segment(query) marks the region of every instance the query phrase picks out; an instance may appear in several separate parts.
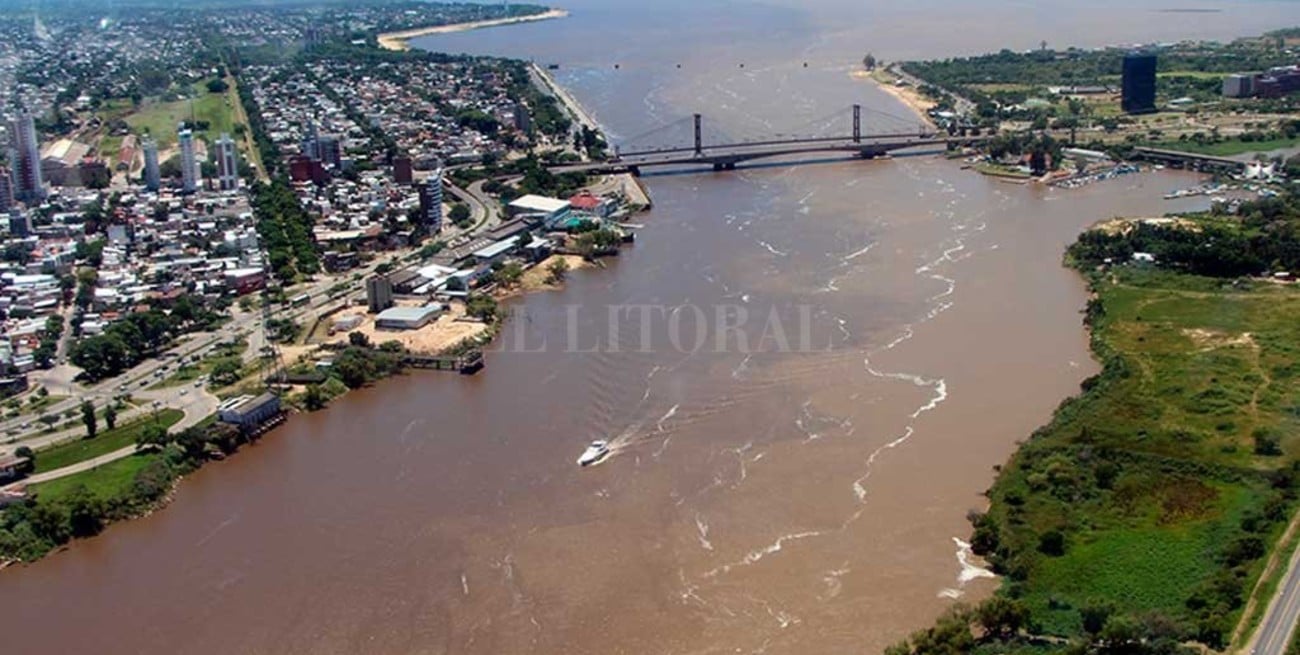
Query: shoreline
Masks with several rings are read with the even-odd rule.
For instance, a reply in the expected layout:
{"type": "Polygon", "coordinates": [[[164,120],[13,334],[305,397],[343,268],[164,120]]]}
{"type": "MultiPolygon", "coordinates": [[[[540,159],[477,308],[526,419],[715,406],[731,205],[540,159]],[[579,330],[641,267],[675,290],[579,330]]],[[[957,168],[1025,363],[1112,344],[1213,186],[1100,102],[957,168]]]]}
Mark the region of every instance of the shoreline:
{"type": "Polygon", "coordinates": [[[608,144],[609,140],[602,126],[588,111],[566,88],[559,84],[549,72],[534,62],[530,62],[529,66],[536,80],[541,82],[545,86],[542,90],[555,97],[576,122],[599,134],[608,144]]]}
{"type": "Polygon", "coordinates": [[[405,51],[410,50],[409,40],[418,37],[459,32],[524,23],[563,18],[570,15],[568,11],[560,9],[550,9],[544,13],[504,18],[424,27],[379,34],[376,39],[381,49],[393,51],[405,51]]]}
{"type": "Polygon", "coordinates": [[[858,80],[866,80],[872,83],[880,90],[907,107],[911,111],[927,126],[931,128],[936,128],[928,113],[932,109],[937,106],[936,102],[924,96],[916,89],[909,85],[900,86],[889,82],[881,77],[889,74],[878,68],[871,72],[860,70],[850,73],[851,77],[858,80]]]}

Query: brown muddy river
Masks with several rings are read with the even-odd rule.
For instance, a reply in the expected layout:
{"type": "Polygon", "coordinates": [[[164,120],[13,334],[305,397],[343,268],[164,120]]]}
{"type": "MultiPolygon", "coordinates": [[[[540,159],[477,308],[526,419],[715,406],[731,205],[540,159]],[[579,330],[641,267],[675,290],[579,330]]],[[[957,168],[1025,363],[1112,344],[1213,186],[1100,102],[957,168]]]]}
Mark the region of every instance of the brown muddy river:
{"type": "MultiPolygon", "coordinates": [[[[1081,325],[1083,282],[1060,266],[1062,249],[1085,225],[1114,215],[1159,214],[1198,206],[1204,200],[1163,201],[1162,193],[1196,183],[1194,176],[1167,172],[1132,175],[1068,192],[996,182],[933,155],[875,161],[766,165],[732,173],[647,176],[656,204],[635,244],[605,268],[574,273],[566,290],[521,298],[486,371],[474,377],[418,372],[352,395],[320,413],[297,416],[253,448],[188,478],[167,510],[118,526],[35,564],[0,572],[0,621],[8,653],[645,653],[873,653],[929,621],[957,598],[979,599],[997,584],[965,561],[959,541],[997,466],[1094,369],[1081,325]],[[588,470],[574,464],[588,440],[612,439],[613,455],[588,470]]],[[[850,74],[866,49],[885,59],[1036,46],[1039,40],[1080,45],[1254,33],[1295,14],[1295,3],[1231,3],[1216,19],[1124,5],[981,3],[797,4],[586,2],[563,21],[448,36],[423,45],[560,62],[559,78],[621,139],[700,111],[713,129],[735,137],[798,131],[857,102],[877,112],[906,117],[908,110],[850,74]]]]}

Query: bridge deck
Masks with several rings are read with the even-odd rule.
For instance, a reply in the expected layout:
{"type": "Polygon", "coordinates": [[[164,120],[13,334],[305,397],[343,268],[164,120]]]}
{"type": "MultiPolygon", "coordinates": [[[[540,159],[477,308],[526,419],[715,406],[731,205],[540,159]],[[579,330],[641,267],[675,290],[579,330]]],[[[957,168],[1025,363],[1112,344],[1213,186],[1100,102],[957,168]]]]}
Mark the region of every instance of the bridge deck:
{"type": "Polygon", "coordinates": [[[676,148],[628,153],[621,153],[619,157],[603,162],[558,165],[549,167],[552,172],[610,172],[641,169],[648,167],[705,165],[717,168],[734,168],[738,163],[760,159],[818,153],[844,153],[867,157],[879,156],[895,150],[930,146],[956,144],[967,145],[985,140],[988,137],[970,137],[940,138],[924,134],[910,135],[865,136],[860,140],[844,137],[783,140],[705,146],[698,152],[693,148],[676,148]]]}

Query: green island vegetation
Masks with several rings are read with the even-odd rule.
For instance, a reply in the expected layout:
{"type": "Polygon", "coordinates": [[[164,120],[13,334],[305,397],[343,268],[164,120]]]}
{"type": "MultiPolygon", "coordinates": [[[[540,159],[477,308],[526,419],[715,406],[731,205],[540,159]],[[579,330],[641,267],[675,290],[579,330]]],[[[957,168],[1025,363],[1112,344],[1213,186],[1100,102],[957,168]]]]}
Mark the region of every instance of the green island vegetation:
{"type": "MultiPolygon", "coordinates": [[[[30,486],[28,499],[0,510],[0,561],[33,561],[72,539],[93,536],[111,522],[132,518],[149,512],[163,504],[178,478],[202,466],[207,461],[234,452],[250,438],[231,426],[217,423],[202,424],[173,434],[164,426],[164,415],[160,413],[157,421],[145,421],[120,428],[130,433],[138,449],[135,454],[91,469],[30,486]]],[[[38,467],[43,454],[37,453],[38,467]]]]}
{"type": "Polygon", "coordinates": [[[1062,402],[1051,422],[1033,434],[1002,469],[990,491],[988,513],[972,512],[972,547],[1004,578],[997,595],[974,608],[957,606],[935,624],[889,649],[888,653],[1192,653],[1191,641],[1222,651],[1233,639],[1239,621],[1254,627],[1280,572],[1264,577],[1250,615],[1242,616],[1267,560],[1297,508],[1300,490],[1300,289],[1257,276],[1300,266],[1300,196],[1244,202],[1236,215],[1213,213],[1174,221],[1112,221],[1083,234],[1068,250],[1067,261],[1087,277],[1093,292],[1085,317],[1103,372],[1083,382],[1083,394],[1062,402]],[[1133,253],[1153,253],[1156,263],[1133,263],[1133,253]]]}

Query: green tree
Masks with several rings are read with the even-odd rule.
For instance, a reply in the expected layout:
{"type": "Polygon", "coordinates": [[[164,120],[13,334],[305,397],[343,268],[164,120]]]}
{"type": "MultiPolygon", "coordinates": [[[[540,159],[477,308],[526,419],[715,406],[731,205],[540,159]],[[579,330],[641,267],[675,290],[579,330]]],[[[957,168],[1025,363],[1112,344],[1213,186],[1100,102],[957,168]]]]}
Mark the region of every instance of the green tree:
{"type": "Polygon", "coordinates": [[[521,280],[524,270],[521,264],[517,262],[510,262],[500,267],[495,273],[495,279],[503,286],[508,288],[516,286],[521,280]]]}
{"type": "Polygon", "coordinates": [[[451,208],[448,215],[448,219],[454,224],[459,227],[468,222],[471,217],[471,213],[469,209],[466,205],[458,203],[451,208]]]}
{"type": "Polygon", "coordinates": [[[325,394],[320,386],[315,384],[307,385],[304,396],[304,404],[307,410],[312,411],[316,411],[325,407],[326,403],[326,399],[325,394]]]}
{"type": "Polygon", "coordinates": [[[1079,609],[1082,621],[1082,626],[1085,632],[1091,635],[1096,635],[1100,633],[1115,610],[1114,605],[1106,601],[1090,601],[1079,609]]]}
{"type": "Polygon", "coordinates": [[[97,434],[97,419],[94,405],[91,401],[87,400],[81,403],[80,408],[82,421],[86,428],[87,436],[86,438],[91,439],[95,438],[97,434]]]}
{"type": "Polygon", "coordinates": [[[66,506],[68,514],[68,526],[72,536],[79,537],[86,537],[96,535],[103,529],[106,510],[106,504],[83,484],[75,487],[62,501],[66,506]]]}
{"type": "Polygon", "coordinates": [[[491,321],[496,317],[498,309],[497,302],[490,296],[477,294],[470,297],[466,303],[466,310],[469,315],[473,316],[485,321],[491,321]]]}
{"type": "Polygon", "coordinates": [[[341,357],[333,364],[333,371],[337,374],[339,378],[348,388],[355,389],[364,386],[368,379],[367,370],[363,363],[356,357],[351,358],[341,357]]]}
{"type": "Polygon", "coordinates": [[[547,267],[548,275],[548,283],[557,284],[564,281],[570,268],[567,260],[562,257],[556,259],[547,267]]]}
{"type": "Polygon", "coordinates": [[[1038,549],[1041,553],[1051,556],[1055,556],[1059,557],[1065,553],[1065,536],[1060,530],[1052,529],[1040,534],[1038,549]]]}
{"type": "Polygon", "coordinates": [[[365,348],[369,348],[371,344],[370,340],[367,335],[359,331],[352,331],[348,336],[350,345],[356,347],[365,348]]]}
{"type": "Polygon", "coordinates": [[[36,458],[36,454],[30,446],[19,446],[13,453],[18,457],[25,458],[29,461],[24,466],[24,472],[29,473],[35,468],[36,458]]]}
{"type": "Polygon", "coordinates": [[[152,448],[156,447],[161,448],[167,444],[169,440],[169,436],[166,428],[157,423],[150,423],[142,428],[136,437],[136,444],[138,449],[152,448]]]}
{"type": "Polygon", "coordinates": [[[28,514],[28,521],[31,525],[32,531],[40,538],[51,544],[57,545],[65,543],[70,536],[68,511],[66,505],[58,503],[45,503],[37,502],[28,514]]]}
{"type": "Polygon", "coordinates": [[[116,428],[117,411],[118,412],[117,404],[115,401],[107,404],[105,407],[104,419],[108,430],[112,430],[116,428]]]}
{"type": "Polygon", "coordinates": [[[1016,637],[1020,630],[1026,626],[1029,618],[1028,609],[1020,601],[1002,596],[994,596],[979,605],[975,610],[975,619],[986,635],[999,639],[1005,640],[1016,637]]]}
{"type": "Polygon", "coordinates": [[[1262,428],[1254,431],[1252,435],[1254,445],[1253,450],[1256,455],[1263,456],[1278,456],[1282,454],[1279,438],[1270,431],[1262,428]]]}
{"type": "Polygon", "coordinates": [[[215,385],[222,386],[233,384],[239,380],[242,367],[242,363],[239,357],[221,357],[213,365],[210,375],[212,381],[215,385]]]}

